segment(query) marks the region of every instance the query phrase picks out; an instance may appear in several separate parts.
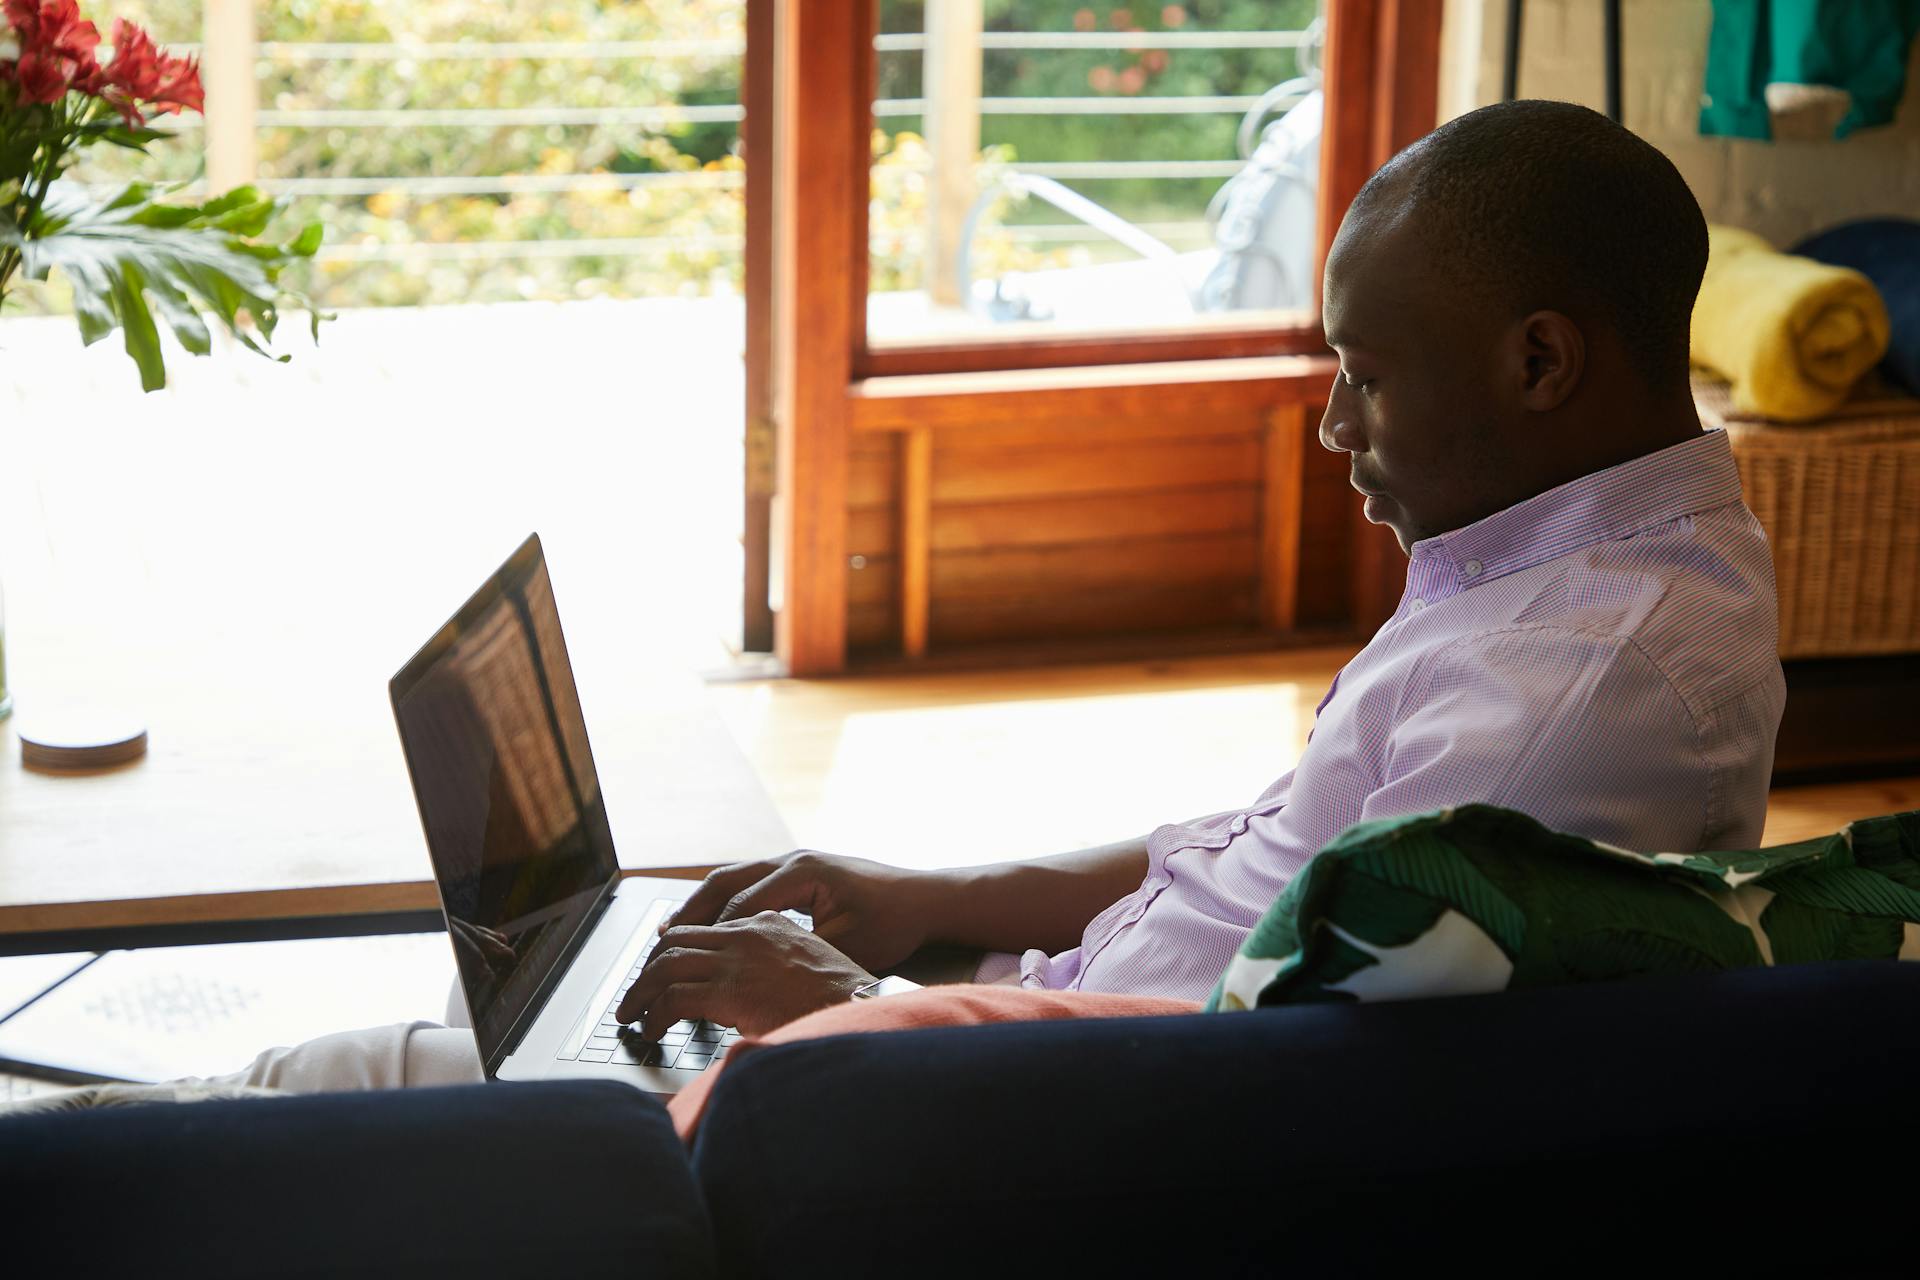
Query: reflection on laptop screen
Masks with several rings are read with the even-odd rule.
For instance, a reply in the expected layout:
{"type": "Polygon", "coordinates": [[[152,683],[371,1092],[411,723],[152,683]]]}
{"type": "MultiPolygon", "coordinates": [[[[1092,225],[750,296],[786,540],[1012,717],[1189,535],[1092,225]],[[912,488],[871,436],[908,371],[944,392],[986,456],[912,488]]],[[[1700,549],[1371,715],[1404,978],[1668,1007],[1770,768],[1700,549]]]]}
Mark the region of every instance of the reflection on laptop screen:
{"type": "Polygon", "coordinates": [[[491,1060],[617,869],[608,822],[547,571],[537,538],[531,538],[391,683],[395,711],[483,1062],[491,1060]]]}

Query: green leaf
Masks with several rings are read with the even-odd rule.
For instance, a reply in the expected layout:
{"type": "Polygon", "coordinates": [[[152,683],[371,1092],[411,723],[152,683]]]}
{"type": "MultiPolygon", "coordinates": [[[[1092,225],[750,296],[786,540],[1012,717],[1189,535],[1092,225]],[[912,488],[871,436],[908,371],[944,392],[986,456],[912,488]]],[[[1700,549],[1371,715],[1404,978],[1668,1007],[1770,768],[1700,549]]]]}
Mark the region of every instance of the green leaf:
{"type": "Polygon", "coordinates": [[[288,252],[303,257],[311,257],[319,248],[324,234],[321,224],[317,221],[308,223],[286,247],[288,252]]]}
{"type": "Polygon", "coordinates": [[[1910,889],[1920,890],[1920,812],[1908,812],[1854,822],[1851,827],[1851,845],[1858,864],[1910,889]]]}
{"type": "Polygon", "coordinates": [[[148,392],[166,384],[156,313],[187,352],[204,355],[211,350],[209,317],[257,354],[277,359],[262,344],[271,340],[283,301],[308,309],[316,339],[321,315],[311,302],[279,285],[280,272],[289,261],[313,256],[321,241],[319,224],[308,224],[286,245],[255,240],[278,210],[274,201],[245,186],[201,204],[161,204],[147,184],[133,183],[104,199],[90,199],[70,184],[56,184],[39,216],[24,230],[0,217],[0,244],[20,248],[22,271],[40,281],[57,269],[70,283],[83,341],[91,345],[118,327],[148,392]]]}
{"type": "Polygon", "coordinates": [[[110,290],[111,303],[121,322],[125,348],[140,370],[143,389],[150,391],[165,385],[165,372],[158,331],[144,297],[145,275],[138,262],[128,261],[112,279],[110,290]]]}
{"type": "Polygon", "coordinates": [[[1796,871],[1768,879],[1767,885],[1781,897],[1825,909],[1865,915],[1875,915],[1920,922],[1920,891],[1862,866],[1809,871],[1796,871]]]}
{"type": "Polygon", "coordinates": [[[1555,985],[1561,982],[1609,981],[1638,976],[1715,971],[1727,968],[1759,965],[1758,953],[1731,965],[1722,949],[1703,947],[1692,938],[1637,930],[1629,927],[1567,932],[1554,940],[1554,950],[1560,973],[1515,974],[1514,988],[1538,985],[1555,985]]]}
{"type": "Polygon", "coordinates": [[[76,134],[83,140],[100,141],[138,151],[144,152],[148,143],[170,136],[167,132],[142,126],[129,126],[117,118],[81,123],[73,126],[76,134]]]}
{"type": "Polygon", "coordinates": [[[1327,916],[1360,941],[1382,949],[1408,946],[1431,930],[1449,903],[1350,868],[1348,874],[1338,877],[1321,905],[1327,916]]]}
{"type": "Polygon", "coordinates": [[[1842,911],[1830,910],[1778,896],[1762,911],[1759,924],[1768,937],[1775,964],[1851,959],[1892,959],[1898,955],[1903,939],[1902,922],[1897,919],[1851,915],[1842,911]]]}
{"type": "Polygon", "coordinates": [[[1407,828],[1353,850],[1348,856],[1355,869],[1458,909],[1488,933],[1509,957],[1517,957],[1524,947],[1527,929],[1525,912],[1453,842],[1430,831],[1407,828]]]}

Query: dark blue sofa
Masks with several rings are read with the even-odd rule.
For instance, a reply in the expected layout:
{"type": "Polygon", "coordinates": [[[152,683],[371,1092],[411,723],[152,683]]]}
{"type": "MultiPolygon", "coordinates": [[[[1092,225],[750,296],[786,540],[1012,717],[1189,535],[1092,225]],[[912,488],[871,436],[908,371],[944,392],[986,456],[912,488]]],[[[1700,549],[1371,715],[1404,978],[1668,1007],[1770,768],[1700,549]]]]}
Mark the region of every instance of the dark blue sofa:
{"type": "Polygon", "coordinates": [[[0,1195],[9,1263],[33,1261],[20,1275],[1100,1275],[1473,1273],[1547,1275],[1916,1275],[1920,1140],[1920,964],[1858,962],[1388,1005],[1313,1005],[1226,1016],[998,1026],[833,1039],[761,1050],[727,1073],[690,1160],[652,1099],[612,1084],[518,1085],[128,1108],[0,1121],[0,1195]]]}

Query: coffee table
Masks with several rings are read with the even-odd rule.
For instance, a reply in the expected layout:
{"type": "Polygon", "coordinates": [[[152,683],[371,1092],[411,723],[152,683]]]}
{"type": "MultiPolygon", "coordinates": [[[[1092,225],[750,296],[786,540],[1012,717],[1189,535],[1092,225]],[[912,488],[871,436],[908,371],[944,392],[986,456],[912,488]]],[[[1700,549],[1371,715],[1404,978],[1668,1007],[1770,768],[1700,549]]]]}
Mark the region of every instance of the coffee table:
{"type": "MultiPolygon", "coordinates": [[[[148,757],[120,768],[59,776],[22,767],[15,722],[0,722],[0,952],[70,944],[93,932],[190,928],[205,938],[242,923],[303,921],[302,932],[326,932],[328,922],[410,912],[414,922],[438,906],[423,838],[386,695],[385,680],[493,565],[491,549],[418,556],[332,575],[322,570],[248,582],[159,568],[136,642],[96,626],[65,634],[17,621],[9,649],[21,727],[58,702],[101,701],[139,712],[150,730],[148,757]]],[[[658,621],[673,612],[631,571],[613,577],[607,554],[548,538],[549,558],[623,872],[698,874],[712,865],[789,850],[787,828],[686,663],[700,648],[658,621]]]]}

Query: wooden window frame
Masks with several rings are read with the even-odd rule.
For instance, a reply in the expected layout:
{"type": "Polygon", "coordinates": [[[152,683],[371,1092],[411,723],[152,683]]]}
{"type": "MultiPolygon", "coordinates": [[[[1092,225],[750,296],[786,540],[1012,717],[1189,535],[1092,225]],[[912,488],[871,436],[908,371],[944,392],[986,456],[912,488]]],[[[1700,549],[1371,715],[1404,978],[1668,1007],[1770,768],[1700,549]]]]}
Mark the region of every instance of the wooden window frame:
{"type": "MultiPolygon", "coordinates": [[[[1022,342],[994,340],[869,344],[867,318],[871,111],[877,0],[749,0],[749,30],[771,34],[771,56],[748,56],[750,156],[748,296],[749,474],[772,442],[781,604],[774,618],[775,653],[792,676],[833,675],[847,666],[847,510],[850,449],[858,432],[900,432],[900,646],[909,657],[925,651],[927,621],[926,509],[932,431],[959,428],[996,404],[1016,413],[1043,400],[1090,414],[1124,414],[1168,395],[1268,414],[1269,463],[1260,611],[1265,626],[1288,631],[1299,550],[1298,522],[1286,503],[1334,366],[1315,314],[1299,325],[1221,320],[1168,331],[1049,335],[1022,342]],[[756,130],[750,113],[764,102],[770,129],[756,130]]],[[[1322,143],[1317,264],[1358,187],[1393,152],[1431,128],[1435,112],[1441,8],[1439,0],[1327,0],[1327,129],[1322,143]]],[[[1397,551],[1356,513],[1350,527],[1350,619],[1357,630],[1379,621],[1397,591],[1397,551]]]]}

